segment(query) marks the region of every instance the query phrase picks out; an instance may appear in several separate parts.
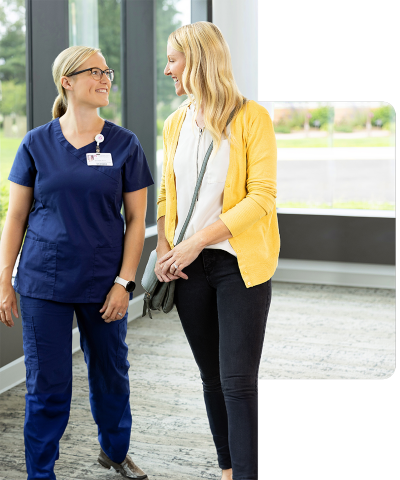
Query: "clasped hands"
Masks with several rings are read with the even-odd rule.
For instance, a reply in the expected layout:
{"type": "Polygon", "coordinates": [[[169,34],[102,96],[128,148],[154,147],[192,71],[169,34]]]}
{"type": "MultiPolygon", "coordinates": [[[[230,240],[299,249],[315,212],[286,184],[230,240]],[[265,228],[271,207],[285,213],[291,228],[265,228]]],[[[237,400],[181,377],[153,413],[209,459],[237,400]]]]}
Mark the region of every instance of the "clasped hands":
{"type": "Polygon", "coordinates": [[[168,282],[182,278],[186,280],[189,278],[182,270],[196,259],[203,249],[200,245],[195,236],[181,242],[172,249],[171,250],[168,243],[165,247],[157,248],[157,256],[159,257],[156,263],[154,271],[157,277],[160,282],[168,282]]]}

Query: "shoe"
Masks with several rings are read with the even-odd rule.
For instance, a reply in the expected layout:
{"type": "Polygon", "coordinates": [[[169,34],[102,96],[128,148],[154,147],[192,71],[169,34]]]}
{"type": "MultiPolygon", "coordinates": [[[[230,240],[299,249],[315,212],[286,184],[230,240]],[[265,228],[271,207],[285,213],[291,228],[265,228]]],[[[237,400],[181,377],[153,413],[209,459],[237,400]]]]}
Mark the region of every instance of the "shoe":
{"type": "Polygon", "coordinates": [[[132,460],[128,454],[124,461],[119,464],[112,461],[101,448],[100,453],[98,458],[98,462],[105,468],[109,469],[112,467],[125,478],[131,479],[142,480],[148,480],[147,476],[132,460]]]}

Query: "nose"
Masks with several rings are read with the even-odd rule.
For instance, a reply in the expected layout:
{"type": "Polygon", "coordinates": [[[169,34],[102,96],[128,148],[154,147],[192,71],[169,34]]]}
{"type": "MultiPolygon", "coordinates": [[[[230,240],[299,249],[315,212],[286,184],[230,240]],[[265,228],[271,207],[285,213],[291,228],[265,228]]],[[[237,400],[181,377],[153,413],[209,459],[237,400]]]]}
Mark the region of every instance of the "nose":
{"type": "Polygon", "coordinates": [[[171,73],[169,68],[169,64],[168,62],[164,70],[164,75],[171,75],[171,73]]]}

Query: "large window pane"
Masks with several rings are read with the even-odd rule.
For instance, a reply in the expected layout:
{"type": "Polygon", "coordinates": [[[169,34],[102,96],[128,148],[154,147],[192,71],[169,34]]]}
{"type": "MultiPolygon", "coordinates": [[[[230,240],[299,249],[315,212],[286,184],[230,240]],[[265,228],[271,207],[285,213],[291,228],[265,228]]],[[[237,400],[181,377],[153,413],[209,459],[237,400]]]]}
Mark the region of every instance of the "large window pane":
{"type": "Polygon", "coordinates": [[[162,132],[164,121],[187,97],[178,97],[175,92],[174,84],[170,77],[164,76],[164,71],[167,61],[167,42],[169,34],[181,26],[191,23],[191,11],[190,6],[191,2],[187,0],[156,0],[156,57],[157,65],[156,69],[157,81],[157,173],[155,181],[157,188],[157,195],[161,180],[163,155],[162,154],[162,132]]]}
{"type": "Polygon", "coordinates": [[[26,113],[25,47],[25,0],[0,0],[0,231],[2,231],[8,207],[9,185],[8,176],[18,147],[27,130],[26,113]]]}
{"type": "Polygon", "coordinates": [[[337,102],[333,103],[313,102],[281,102],[274,104],[273,116],[278,148],[278,207],[311,208],[328,208],[382,210],[395,210],[395,113],[391,105],[381,102],[337,102]]]}
{"type": "Polygon", "coordinates": [[[69,0],[69,25],[70,45],[83,45],[98,48],[100,48],[109,68],[115,69],[115,76],[109,97],[109,105],[100,109],[100,115],[105,118],[121,126],[121,14],[121,0],[69,0]]]}

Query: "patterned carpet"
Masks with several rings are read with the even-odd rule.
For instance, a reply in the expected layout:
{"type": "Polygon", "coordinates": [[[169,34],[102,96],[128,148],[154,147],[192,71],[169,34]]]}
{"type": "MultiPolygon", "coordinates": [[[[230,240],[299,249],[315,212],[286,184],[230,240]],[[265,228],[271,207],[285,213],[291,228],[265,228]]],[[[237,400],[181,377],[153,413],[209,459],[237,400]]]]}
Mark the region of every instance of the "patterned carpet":
{"type": "MultiPolygon", "coordinates": [[[[273,282],[272,298],[260,371],[260,379],[283,378],[372,379],[389,377],[395,368],[395,292],[391,290],[312,285],[273,282]]],[[[205,412],[199,375],[182,330],[176,310],[167,315],[156,312],[152,320],[140,318],[129,323],[128,336],[133,424],[130,453],[136,463],[147,472],[150,480],[179,480],[220,479],[220,474],[205,412]]],[[[92,419],[88,399],[87,374],[82,352],[78,351],[73,357],[74,386],[70,421],[61,442],[60,455],[55,470],[58,479],[107,480],[123,478],[114,472],[103,469],[96,461],[98,452],[97,429],[92,419]]],[[[23,429],[25,384],[22,384],[0,395],[0,480],[21,480],[27,478],[24,461],[23,429]]]]}

